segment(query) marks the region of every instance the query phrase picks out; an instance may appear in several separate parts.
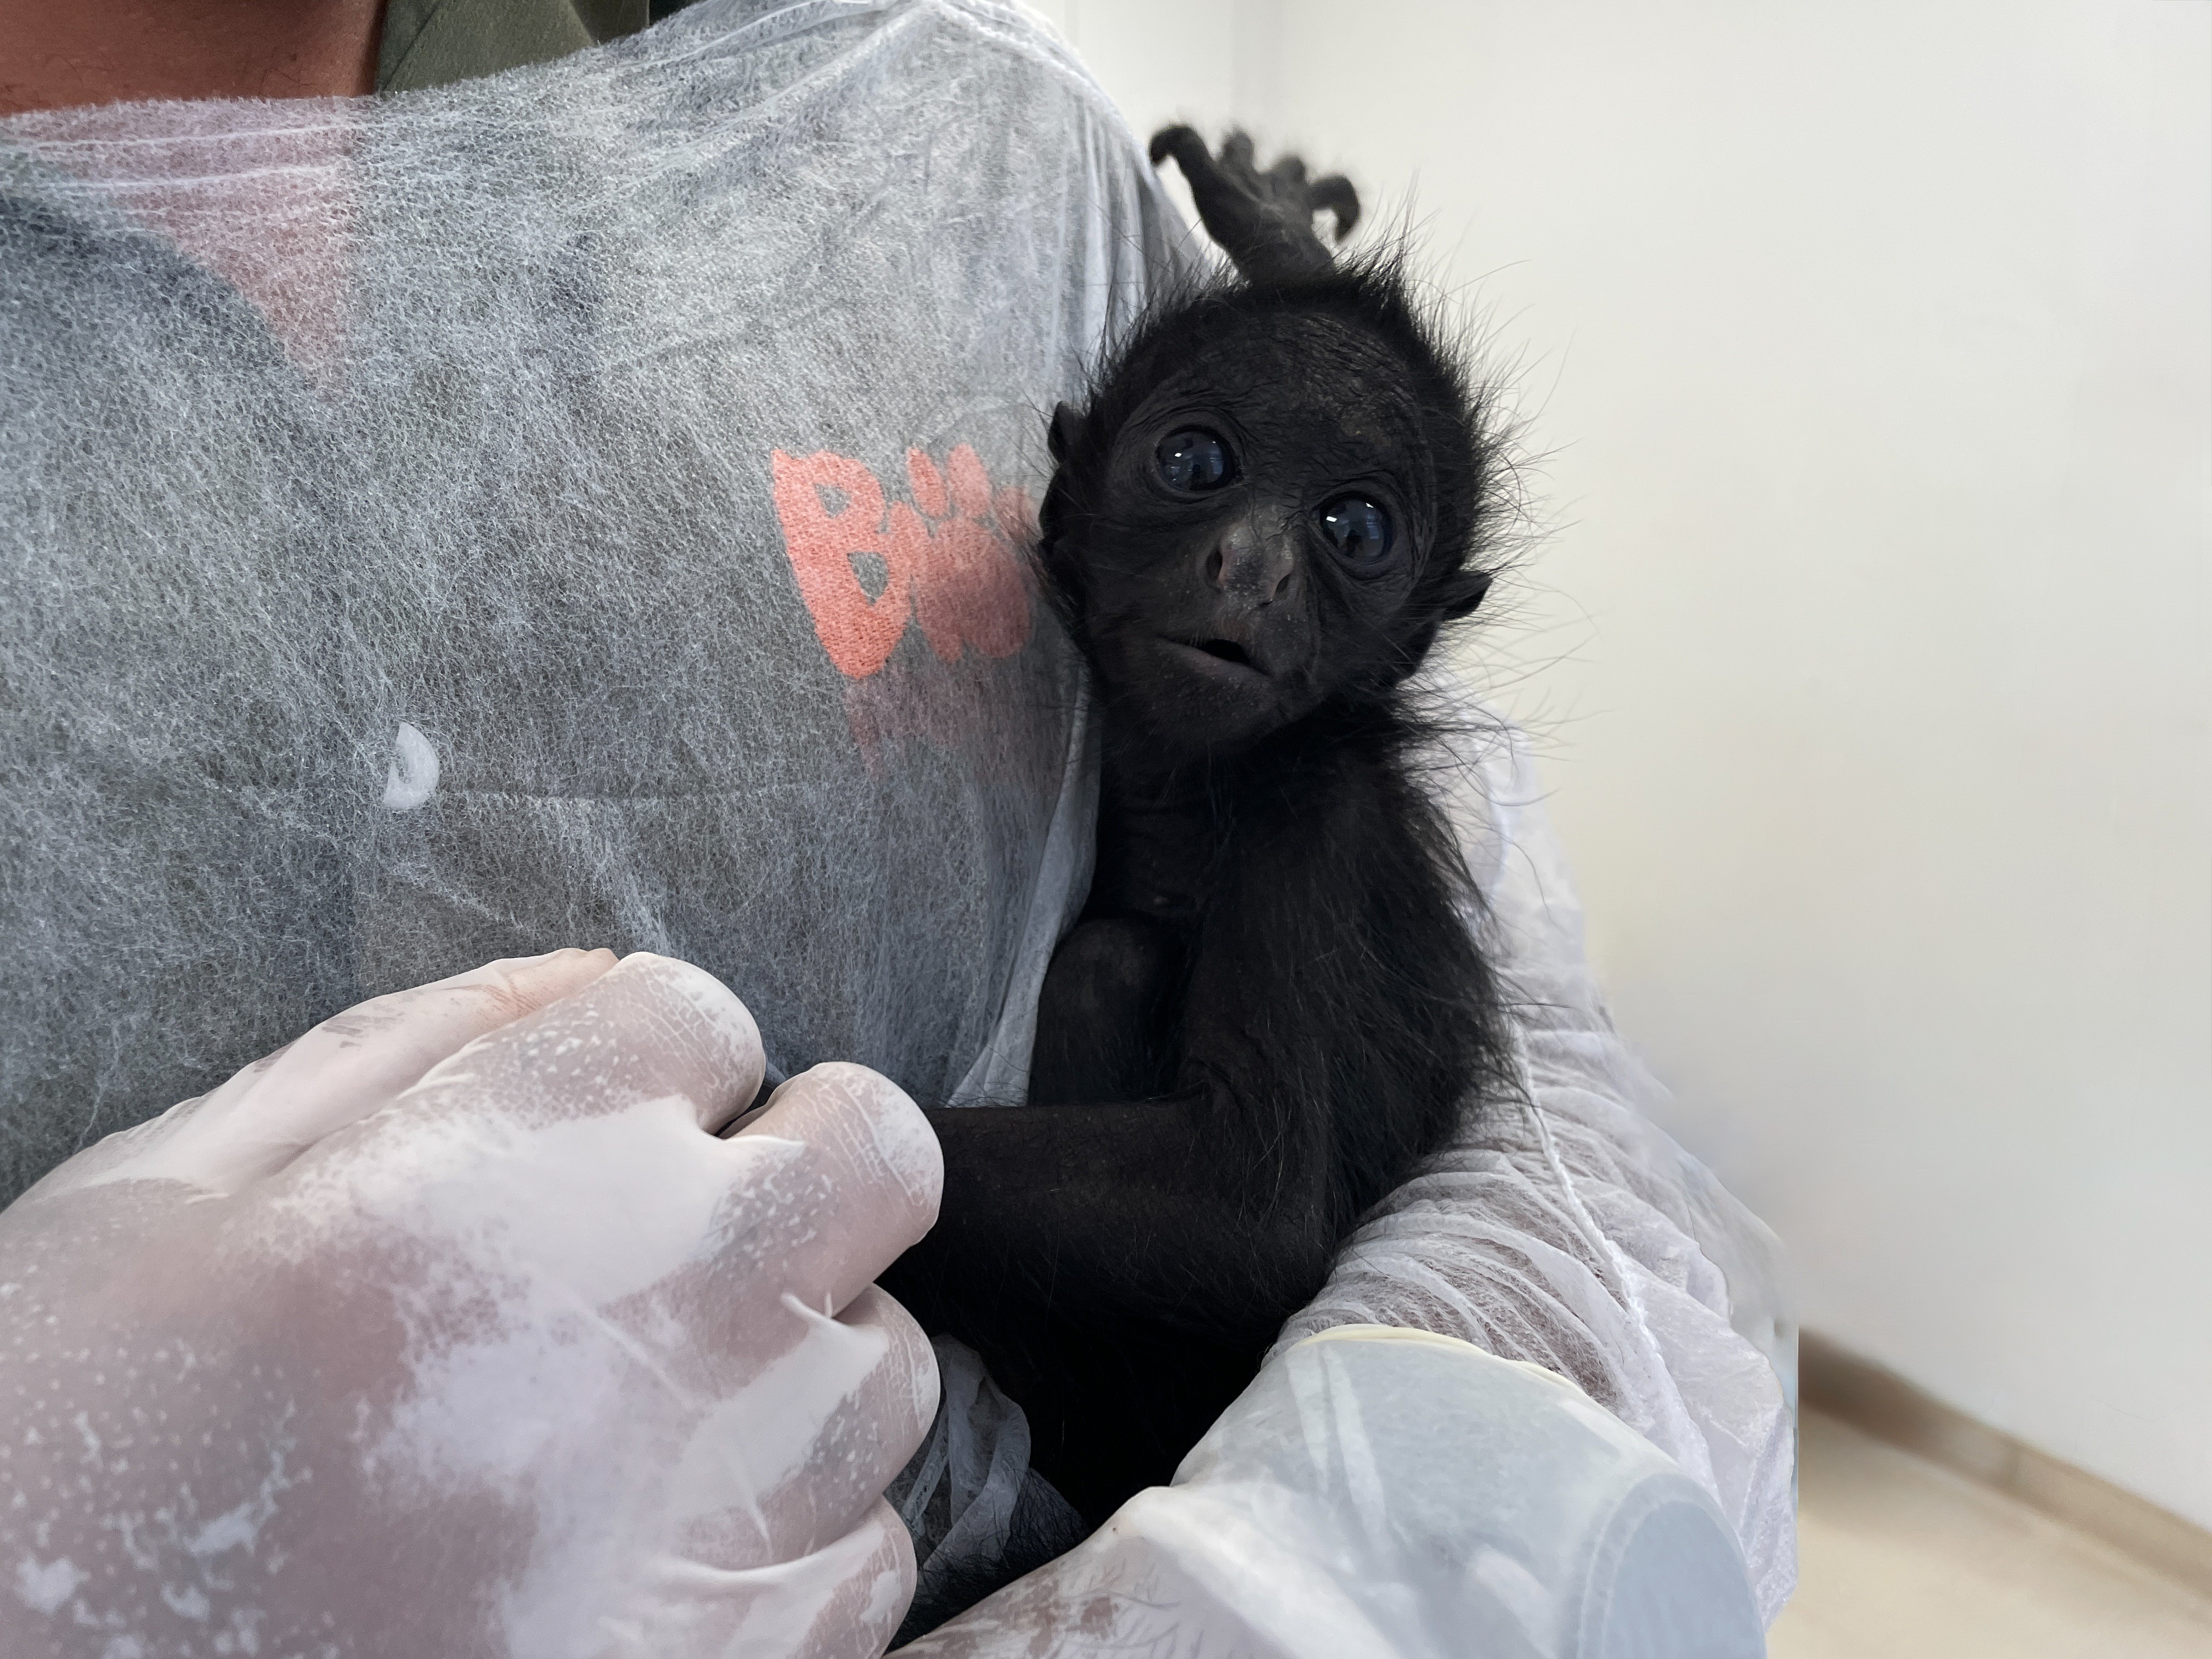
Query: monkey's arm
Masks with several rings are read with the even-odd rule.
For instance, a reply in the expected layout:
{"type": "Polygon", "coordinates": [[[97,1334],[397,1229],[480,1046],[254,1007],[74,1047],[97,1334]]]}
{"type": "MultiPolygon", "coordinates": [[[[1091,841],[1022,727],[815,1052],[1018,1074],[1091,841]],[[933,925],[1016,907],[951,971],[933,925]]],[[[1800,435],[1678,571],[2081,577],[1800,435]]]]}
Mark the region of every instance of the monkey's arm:
{"type": "Polygon", "coordinates": [[[1360,205],[1355,188],[1340,174],[1310,180],[1302,159],[1288,154],[1267,170],[1258,169],[1250,137],[1235,131],[1224,141],[1218,157],[1210,152],[1202,137],[1188,125],[1165,127],[1152,137],[1148,155],[1155,166],[1172,155],[1187,178],[1205,228],[1243,276],[1250,279],[1285,278],[1326,272],[1333,267],[1333,257],[1312,228],[1316,213],[1328,210],[1334,217],[1338,242],[1348,236],[1359,219],[1360,205]]]}
{"type": "Polygon", "coordinates": [[[1139,1103],[930,1109],[944,1153],[945,1182],[939,1225],[898,1263],[885,1285],[926,1321],[937,1313],[956,1333],[1048,1310],[1071,1319],[1132,1319],[1262,1343],[1321,1284],[1333,1239],[1326,1208],[1326,1171],[1320,1156],[1291,1158],[1261,1143],[1218,1091],[1204,1091],[1139,1103]]]}
{"type": "Polygon", "coordinates": [[[1139,918],[1109,915],[1083,920],[1061,943],[1051,960],[1040,996],[1029,1089],[1030,1103],[1048,1107],[1096,1100],[1145,1101],[1170,1092],[1175,1047],[1168,1001],[1181,975],[1180,948],[1171,930],[1139,918]]]}
{"type": "Polygon", "coordinates": [[[1095,1526],[1141,1486],[1166,1482],[1182,1456],[1247,1383],[1280,1325],[1319,1290],[1332,1245],[1318,1162],[1285,1189],[1268,1147],[1251,1142],[1218,1098],[1202,1093],[1138,1104],[938,1109],[928,1114],[945,1153],[943,1206],[937,1227],[896,1263],[881,1282],[929,1330],[961,1338],[981,1353],[994,1378],[1025,1408],[1036,1465],[1095,1526]]]}

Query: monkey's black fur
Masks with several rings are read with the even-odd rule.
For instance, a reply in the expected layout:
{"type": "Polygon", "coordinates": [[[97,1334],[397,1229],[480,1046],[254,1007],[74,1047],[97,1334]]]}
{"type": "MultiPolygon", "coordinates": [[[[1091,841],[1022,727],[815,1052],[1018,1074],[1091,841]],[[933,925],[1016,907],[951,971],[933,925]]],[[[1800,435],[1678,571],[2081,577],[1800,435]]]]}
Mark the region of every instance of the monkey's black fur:
{"type": "Polygon", "coordinates": [[[1039,558],[1047,588],[1091,664],[1103,718],[1103,766],[1097,872],[1083,918],[1056,953],[1044,988],[1029,1106],[931,1112],[946,1156],[942,1221],[886,1281],[928,1327],[969,1340],[1030,1417],[1034,1461],[1094,1524],[1142,1486],[1160,1481],[1248,1381],[1282,1322],[1316,1291],[1344,1234],[1444,1137],[1502,1051],[1497,988],[1465,921],[1474,902],[1449,830],[1412,773],[1428,731],[1404,684],[1445,628],[1480,604],[1501,491],[1483,404],[1388,255],[1338,265],[1311,231],[1316,208],[1348,227],[1358,203],[1341,179],[1308,183],[1294,160],[1261,173],[1237,138],[1215,160],[1188,129],[1170,129],[1152,146],[1182,164],[1208,226],[1240,273],[1157,307],[1100,376],[1085,410],[1057,412],[1039,558]]]}

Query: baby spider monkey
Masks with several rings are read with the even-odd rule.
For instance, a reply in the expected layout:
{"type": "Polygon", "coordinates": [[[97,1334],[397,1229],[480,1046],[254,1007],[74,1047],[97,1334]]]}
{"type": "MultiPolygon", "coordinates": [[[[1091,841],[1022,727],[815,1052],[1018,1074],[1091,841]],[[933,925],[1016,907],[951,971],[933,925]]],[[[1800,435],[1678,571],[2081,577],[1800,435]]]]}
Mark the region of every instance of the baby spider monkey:
{"type": "Polygon", "coordinates": [[[1151,141],[1155,164],[1172,155],[1236,274],[1157,306],[1099,376],[1086,406],[1054,413],[1039,558],[1046,586],[1090,665],[1103,718],[1103,764],[1095,875],[1085,909],[1049,965],[1026,1106],[932,1110],[946,1165],[941,1222],[885,1281],[927,1327],[967,1340],[1030,1417],[1034,1461],[1094,1525],[1140,1486],[1160,1482],[1246,1382],[1283,1322],[1316,1291],[1345,1234],[1444,1138],[1503,1049],[1497,988],[1462,915],[1471,895],[1451,830],[1410,770],[1426,730],[1403,688],[1446,626],[1472,615],[1489,588],[1499,462],[1481,401],[1389,255],[1338,264],[1313,228],[1326,210],[1341,240],[1359,214],[1352,186],[1287,158],[1262,172],[1241,134],[1214,155],[1188,127],[1169,127],[1151,141]]]}

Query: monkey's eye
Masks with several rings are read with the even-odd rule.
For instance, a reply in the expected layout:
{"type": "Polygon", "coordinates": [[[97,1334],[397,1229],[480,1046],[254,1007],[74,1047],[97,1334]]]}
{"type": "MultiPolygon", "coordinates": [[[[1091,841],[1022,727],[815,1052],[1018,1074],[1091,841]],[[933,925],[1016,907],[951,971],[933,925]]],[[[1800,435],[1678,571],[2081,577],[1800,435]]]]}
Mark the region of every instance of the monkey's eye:
{"type": "Polygon", "coordinates": [[[1371,566],[1382,561],[1390,550],[1393,537],[1390,520],[1385,510],[1372,501],[1358,495],[1345,495],[1320,507],[1317,516],[1322,532],[1340,558],[1354,566],[1371,566]]]}
{"type": "Polygon", "coordinates": [[[1161,477],[1173,489],[1185,493],[1201,493],[1218,489],[1230,481],[1234,468],[1227,446],[1214,434],[1197,428],[1176,431],[1162,441],[1157,451],[1157,461],[1161,477]]]}

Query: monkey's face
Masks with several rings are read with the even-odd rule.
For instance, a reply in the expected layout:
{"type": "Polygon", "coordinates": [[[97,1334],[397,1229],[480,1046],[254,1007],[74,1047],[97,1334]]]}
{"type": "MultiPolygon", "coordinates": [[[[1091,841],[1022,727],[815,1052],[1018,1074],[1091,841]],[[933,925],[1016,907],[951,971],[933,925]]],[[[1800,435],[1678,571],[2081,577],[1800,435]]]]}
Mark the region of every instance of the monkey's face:
{"type": "Polygon", "coordinates": [[[1213,750],[1250,743],[1357,688],[1395,684],[1434,628],[1407,611],[1432,530],[1431,469],[1403,364],[1376,338],[1328,317],[1293,314],[1231,319],[1130,408],[1102,450],[1085,446],[1103,474],[1079,493],[1086,507],[1077,526],[1085,643],[1106,694],[1170,749],[1213,750]]]}

